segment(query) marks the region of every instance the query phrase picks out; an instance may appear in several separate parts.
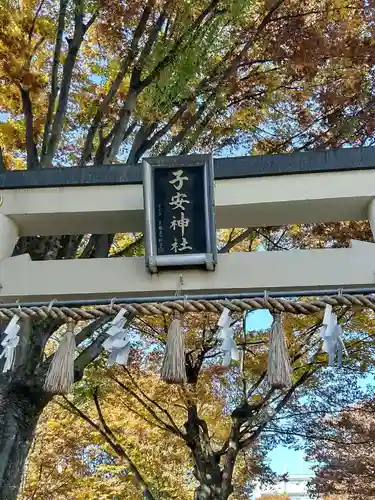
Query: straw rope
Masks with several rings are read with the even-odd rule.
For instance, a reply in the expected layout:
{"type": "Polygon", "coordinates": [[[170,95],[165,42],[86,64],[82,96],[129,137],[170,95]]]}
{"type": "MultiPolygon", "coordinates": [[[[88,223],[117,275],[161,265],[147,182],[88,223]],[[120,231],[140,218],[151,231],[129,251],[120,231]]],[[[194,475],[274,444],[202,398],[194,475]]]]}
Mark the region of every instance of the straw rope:
{"type": "Polygon", "coordinates": [[[288,300],[279,298],[263,297],[247,299],[215,300],[180,300],[164,302],[146,303],[139,303],[87,306],[83,308],[47,306],[35,307],[0,308],[0,319],[10,319],[16,314],[22,318],[48,319],[48,317],[66,321],[70,318],[76,321],[88,320],[111,315],[118,312],[122,308],[131,313],[138,315],[154,315],[171,314],[176,311],[181,312],[204,312],[221,313],[224,307],[234,312],[250,311],[260,309],[306,315],[317,313],[326,307],[326,303],[335,306],[344,306],[370,309],[375,311],[375,295],[343,295],[323,296],[316,300],[288,300]]]}

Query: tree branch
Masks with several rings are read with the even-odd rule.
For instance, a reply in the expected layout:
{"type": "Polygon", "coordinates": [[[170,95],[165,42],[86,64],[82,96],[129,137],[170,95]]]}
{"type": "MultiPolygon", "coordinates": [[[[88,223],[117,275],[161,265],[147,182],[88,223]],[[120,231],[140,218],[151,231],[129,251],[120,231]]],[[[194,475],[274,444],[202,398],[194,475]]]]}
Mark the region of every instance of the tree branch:
{"type": "MultiPolygon", "coordinates": [[[[292,396],[298,387],[299,387],[318,371],[319,368],[316,368],[310,371],[306,371],[294,385],[289,389],[281,400],[276,406],[273,412],[273,415],[277,414],[289,401],[292,396]]],[[[272,421],[273,416],[271,415],[265,419],[249,437],[243,440],[239,443],[240,449],[244,449],[248,447],[255,439],[257,439],[266,426],[272,421]]]]}
{"type": "Polygon", "coordinates": [[[211,102],[215,99],[216,93],[212,93],[211,95],[207,96],[205,100],[202,105],[198,108],[197,112],[189,118],[183,128],[179,133],[172,137],[171,141],[162,149],[161,155],[168,155],[179,143],[183,141],[186,136],[191,130],[198,122],[204,113],[211,102]]]}
{"type": "Polygon", "coordinates": [[[361,441],[344,441],[333,438],[326,435],[321,436],[310,433],[303,433],[296,431],[289,431],[277,429],[273,429],[275,430],[270,430],[271,433],[286,435],[302,437],[303,439],[310,440],[315,440],[325,442],[331,442],[336,444],[340,446],[353,446],[364,445],[369,444],[374,442],[372,437],[368,439],[361,441]]]}
{"type": "Polygon", "coordinates": [[[76,62],[79,50],[86,32],[86,27],[83,22],[84,14],[84,0],[75,0],[75,23],[73,39],[68,41],[69,49],[64,65],[60,90],[57,108],[53,122],[52,127],[44,160],[44,165],[51,165],[60,140],[67,108],[73,72],[76,62]]]}
{"type": "Polygon", "coordinates": [[[223,498],[227,498],[232,494],[233,490],[232,482],[234,469],[237,456],[240,450],[239,441],[239,432],[240,424],[235,420],[233,423],[230,435],[228,447],[225,456],[225,460],[224,467],[222,473],[222,492],[223,498]]]}
{"type": "Polygon", "coordinates": [[[0,147],[0,172],[2,171],[6,171],[6,169],[4,159],[3,152],[1,146],[0,147]]]}
{"type": "Polygon", "coordinates": [[[111,255],[110,258],[118,257],[122,256],[131,255],[131,252],[144,242],[144,236],[142,233],[141,236],[134,241],[132,242],[124,248],[120,250],[114,254],[111,255]]]}
{"type": "Polygon", "coordinates": [[[254,230],[253,228],[249,228],[244,231],[238,236],[232,240],[228,241],[228,243],[217,252],[222,253],[226,253],[230,251],[235,246],[243,241],[248,237],[249,237],[254,230]]]}
{"type": "Polygon", "coordinates": [[[77,258],[77,251],[85,235],[65,235],[61,240],[61,247],[59,251],[57,256],[57,260],[62,259],[68,259],[77,258]]]}
{"type": "Polygon", "coordinates": [[[147,58],[150,54],[153,47],[156,41],[162,27],[167,17],[167,13],[165,9],[171,2],[171,0],[167,0],[165,7],[160,14],[155,24],[151,30],[148,39],[143,48],[137,61],[134,67],[131,79],[132,85],[139,85],[141,72],[147,58]]]}
{"type": "Polygon", "coordinates": [[[107,258],[114,239],[115,234],[92,234],[89,239],[89,240],[84,248],[82,253],[80,257],[81,259],[88,258],[107,258]]]}
{"type": "MultiPolygon", "coordinates": [[[[176,124],[183,114],[188,108],[189,103],[193,102],[194,98],[191,97],[183,102],[179,108],[164,126],[154,133],[155,134],[143,142],[143,144],[139,147],[137,151],[133,153],[132,159],[135,162],[137,162],[141,156],[155,144],[159,140],[166,134],[170,131],[172,127],[176,124]]],[[[155,129],[154,125],[157,126],[157,123],[150,126],[151,130],[155,129]]]]}
{"type": "Polygon", "coordinates": [[[100,10],[100,7],[98,7],[92,15],[84,26],[85,27],[85,31],[86,33],[93,24],[97,18],[99,14],[100,10]]]}
{"type": "MultiPolygon", "coordinates": [[[[85,140],[79,165],[84,167],[91,157],[94,139],[102,119],[110,104],[117,92],[127,72],[138,53],[138,48],[140,40],[146,28],[147,22],[152,11],[155,0],[149,0],[149,1],[144,9],[139,22],[134,32],[129,51],[121,64],[119,71],[112,83],[108,92],[102,101],[96,113],[85,140]]],[[[104,140],[104,147],[108,139],[108,138],[104,140]]],[[[109,137],[112,135],[110,132],[109,137]]]]}
{"type": "Polygon", "coordinates": [[[269,236],[263,232],[258,229],[254,228],[254,231],[260,236],[266,240],[266,241],[272,245],[273,249],[284,250],[288,250],[288,248],[286,248],[280,245],[279,243],[282,238],[285,234],[285,231],[284,233],[276,242],[269,236]]]}
{"type": "Polygon", "coordinates": [[[176,431],[180,433],[178,426],[175,423],[172,417],[169,412],[158,403],[154,400],[148,397],[147,395],[135,381],[127,367],[124,367],[124,369],[133,384],[142,395],[143,397],[157,408],[163,413],[164,413],[176,431]]]}
{"type": "Polygon", "coordinates": [[[58,69],[59,69],[63,35],[65,24],[65,19],[68,2],[68,0],[60,0],[59,14],[58,19],[56,37],[53,59],[51,77],[51,91],[49,95],[48,107],[44,129],[41,156],[41,163],[42,167],[45,166],[44,159],[47,149],[54,108],[58,92],[58,69]]]}
{"type": "MultiPolygon", "coordinates": [[[[188,97],[184,96],[180,101],[173,103],[173,106],[179,106],[179,108],[164,126],[151,137],[145,141],[139,148],[137,152],[132,151],[132,160],[138,161],[140,157],[158,141],[162,137],[169,132],[182,116],[187,109],[189,104],[195,101],[198,95],[208,89],[210,85],[214,82],[218,83],[227,79],[234,73],[249,49],[261,32],[271,19],[273,14],[285,0],[278,0],[267,14],[257,29],[255,34],[245,45],[239,54],[233,58],[233,56],[236,46],[232,47],[212,71],[211,74],[203,78],[192,93],[188,97]],[[231,65],[224,71],[224,65],[231,56],[233,59],[231,65]]],[[[217,2],[212,2],[210,6],[199,17],[196,21],[198,25],[203,21],[208,12],[217,2]]],[[[156,72],[154,76],[154,72],[142,82],[140,82],[149,85],[151,77],[156,77],[159,73],[156,72]]],[[[176,43],[182,42],[182,40],[178,40],[176,43]]],[[[165,58],[171,57],[171,53],[165,58]]]]}
{"type": "Polygon", "coordinates": [[[165,427],[156,423],[155,421],[150,420],[143,415],[132,406],[127,403],[123,400],[122,399],[121,403],[127,410],[135,415],[139,418],[146,422],[149,425],[157,428],[165,432],[165,427]]]}
{"type": "Polygon", "coordinates": [[[142,146],[147,141],[149,136],[157,129],[158,123],[154,122],[155,123],[147,124],[143,123],[140,127],[136,134],[134,139],[132,142],[132,146],[130,152],[126,161],[127,164],[137,164],[141,156],[145,151],[142,146]]]}
{"type": "Polygon", "coordinates": [[[103,415],[100,404],[98,394],[98,387],[96,387],[93,393],[93,398],[95,405],[99,418],[104,430],[113,441],[116,442],[118,441],[116,437],[106,422],[103,415]]]}
{"type": "Polygon", "coordinates": [[[136,89],[130,88],[128,92],[122,108],[120,112],[119,118],[113,127],[109,135],[112,137],[111,144],[107,147],[104,158],[104,162],[112,162],[116,156],[122,144],[124,131],[127,127],[134,109],[135,108],[138,95],[141,91],[140,87],[136,89]]]}
{"type": "Polygon", "coordinates": [[[263,29],[272,19],[273,15],[286,0],[277,0],[273,2],[271,7],[256,30],[254,36],[249,39],[245,44],[243,48],[235,59],[234,63],[228,71],[228,76],[233,73],[233,71],[237,69],[238,65],[251,47],[254,43],[259,35],[263,30],[263,29]]]}
{"type": "MultiPolygon", "coordinates": [[[[91,322],[91,323],[81,330],[81,332],[75,336],[75,341],[77,346],[93,335],[95,331],[104,326],[110,319],[110,317],[105,316],[91,322]]],[[[47,333],[47,338],[58,328],[64,323],[60,320],[59,322],[54,322],[49,329],[47,333]]],[[[48,367],[54,356],[54,353],[48,357],[44,363],[44,367],[48,367]]],[[[83,370],[79,377],[75,377],[75,381],[79,381],[83,374],[83,370]]],[[[80,373],[80,371],[77,366],[76,370],[80,373]]]]}
{"type": "MultiPolygon", "coordinates": [[[[171,425],[166,422],[158,416],[154,409],[150,406],[134,391],[121,382],[120,380],[113,376],[112,375],[112,380],[120,386],[124,390],[136,399],[152,416],[161,426],[163,426],[164,430],[167,430],[177,436],[181,437],[181,434],[179,430],[175,425],[176,424],[171,425]]],[[[146,397],[147,400],[157,407],[159,405],[150,399],[150,398],[146,397]]]]}
{"type": "Polygon", "coordinates": [[[29,42],[31,42],[32,36],[33,36],[35,27],[36,21],[43,6],[45,2],[45,0],[41,0],[41,1],[37,9],[30,28],[28,35],[29,42]]]}
{"type": "Polygon", "coordinates": [[[204,130],[206,130],[210,122],[213,118],[217,111],[214,106],[210,111],[208,111],[204,118],[197,126],[193,132],[188,138],[186,142],[181,150],[179,154],[183,155],[187,155],[195,145],[204,130]]]}
{"type": "MultiPolygon", "coordinates": [[[[155,500],[149,489],[147,484],[136,466],[124,449],[115,439],[110,439],[113,434],[110,430],[110,434],[106,433],[107,424],[104,430],[87,415],[83,412],[73,403],[67,397],[63,396],[64,401],[68,404],[72,411],[92,427],[100,434],[118,456],[123,459],[133,475],[136,485],[141,488],[145,499],[150,500],[155,500]]],[[[61,406],[66,409],[64,405],[61,406]]]]}
{"type": "Polygon", "coordinates": [[[186,42],[184,49],[187,48],[191,42],[195,40],[201,26],[206,19],[211,13],[215,12],[215,8],[219,2],[219,0],[212,0],[209,6],[203,11],[201,13],[188,29],[188,36],[186,39],[186,32],[178,38],[171,49],[165,57],[160,61],[146,78],[140,82],[141,89],[144,89],[159,77],[162,71],[171,63],[172,63],[177,53],[181,50],[181,46],[186,42]]]}
{"type": "Polygon", "coordinates": [[[81,330],[75,337],[75,341],[77,346],[84,341],[92,336],[98,329],[103,327],[104,326],[111,320],[111,316],[105,316],[97,319],[93,321],[88,325],[81,330]]]}
{"type": "Polygon", "coordinates": [[[199,28],[210,14],[215,11],[214,9],[219,0],[212,0],[211,4],[199,15],[187,32],[182,35],[177,39],[172,48],[164,58],[156,66],[146,78],[141,81],[137,81],[137,73],[133,73],[129,91],[123,107],[120,112],[120,117],[110,133],[112,137],[112,141],[106,152],[105,160],[111,162],[116,155],[121,145],[121,136],[129,121],[132,112],[135,106],[138,95],[148,86],[159,77],[160,73],[172,62],[182,46],[186,49],[191,42],[195,40],[199,32],[199,28]]]}
{"type": "Polygon", "coordinates": [[[27,166],[28,170],[36,170],[39,166],[39,162],[38,157],[37,150],[34,138],[33,123],[33,118],[32,105],[28,89],[22,85],[18,88],[20,88],[23,110],[24,115],[25,119],[26,131],[26,138],[27,160],[27,166]]]}

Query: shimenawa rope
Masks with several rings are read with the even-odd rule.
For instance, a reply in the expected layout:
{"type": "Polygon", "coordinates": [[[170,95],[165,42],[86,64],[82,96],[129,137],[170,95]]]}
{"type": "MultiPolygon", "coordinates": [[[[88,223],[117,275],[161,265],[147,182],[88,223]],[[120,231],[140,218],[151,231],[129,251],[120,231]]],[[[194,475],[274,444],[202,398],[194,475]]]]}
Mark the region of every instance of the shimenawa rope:
{"type": "Polygon", "coordinates": [[[344,295],[325,296],[315,300],[290,300],[278,298],[264,297],[245,299],[217,300],[179,300],[166,302],[121,304],[89,306],[82,308],[49,306],[34,307],[0,308],[0,319],[9,320],[16,314],[23,319],[27,317],[45,319],[49,317],[66,321],[70,318],[76,321],[88,320],[111,315],[123,309],[130,313],[138,315],[158,315],[188,312],[192,313],[211,312],[220,314],[225,306],[232,312],[250,311],[260,309],[306,315],[317,313],[324,309],[326,305],[354,307],[361,309],[366,308],[375,311],[375,295],[344,295]]]}

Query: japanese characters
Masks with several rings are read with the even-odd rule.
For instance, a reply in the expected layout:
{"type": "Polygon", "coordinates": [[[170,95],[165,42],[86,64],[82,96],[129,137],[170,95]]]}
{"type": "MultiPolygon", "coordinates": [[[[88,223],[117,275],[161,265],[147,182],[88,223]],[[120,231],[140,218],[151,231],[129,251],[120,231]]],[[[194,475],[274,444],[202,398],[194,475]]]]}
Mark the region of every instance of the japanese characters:
{"type": "Polygon", "coordinates": [[[170,228],[177,233],[174,237],[174,240],[171,246],[170,250],[175,253],[183,252],[188,250],[192,252],[192,247],[190,246],[187,238],[185,235],[185,230],[189,227],[191,220],[185,216],[185,211],[186,205],[191,204],[187,194],[182,192],[184,182],[189,180],[182,169],[176,171],[172,171],[173,179],[168,182],[173,186],[176,192],[170,199],[169,204],[176,213],[170,223],[170,228]]]}
{"type": "MultiPolygon", "coordinates": [[[[152,227],[149,227],[150,235],[149,241],[153,243],[153,248],[148,248],[149,255],[168,257],[165,261],[173,266],[184,265],[178,263],[190,261],[196,262],[199,255],[202,260],[207,253],[207,238],[209,221],[207,219],[207,202],[206,197],[208,196],[207,181],[205,177],[205,165],[173,165],[169,166],[158,166],[151,170],[150,181],[151,192],[150,196],[153,213],[152,227]]],[[[146,189],[145,200],[149,196],[146,189]]]]}

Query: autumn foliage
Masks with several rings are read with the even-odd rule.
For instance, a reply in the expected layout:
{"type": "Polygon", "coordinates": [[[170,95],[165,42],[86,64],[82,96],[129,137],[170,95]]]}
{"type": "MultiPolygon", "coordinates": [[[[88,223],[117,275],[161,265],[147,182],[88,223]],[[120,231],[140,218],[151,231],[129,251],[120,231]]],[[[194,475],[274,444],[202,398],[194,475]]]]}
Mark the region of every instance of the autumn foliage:
{"type": "Polygon", "coordinates": [[[144,154],[198,151],[236,145],[239,141],[255,152],[282,152],[303,148],[336,146],[346,143],[365,144],[373,133],[374,125],[370,77],[375,58],[373,39],[373,10],[371,3],[358,0],[347,1],[283,0],[268,3],[261,1],[249,3],[243,1],[179,2],[138,0],[130,3],[114,1],[23,0],[20,4],[14,0],[2,0],[0,19],[0,80],[2,84],[0,111],[8,117],[0,126],[0,139],[4,161],[8,168],[23,168],[29,158],[29,168],[58,164],[112,161],[121,158],[134,163],[144,154]]]}
{"type": "Polygon", "coordinates": [[[355,406],[344,410],[335,418],[330,418],[326,423],[325,433],[330,439],[323,447],[315,443],[310,443],[310,456],[320,464],[316,467],[316,476],[311,485],[314,490],[321,494],[330,494],[350,500],[366,500],[375,496],[375,481],[374,477],[375,459],[375,454],[373,450],[373,444],[375,436],[375,403],[373,399],[360,406],[355,406]]]}
{"type": "MultiPolygon", "coordinates": [[[[373,144],[375,124],[374,90],[375,44],[375,0],[131,0],[0,0],[0,170],[33,169],[125,163],[135,165],[143,156],[213,152],[218,155],[240,150],[250,154],[281,153],[312,149],[373,144]]],[[[12,378],[0,374],[0,496],[16,500],[26,456],[31,449],[20,495],[23,500],[40,499],[170,498],[206,500],[249,499],[256,479],[275,480],[267,464],[266,453],[279,444],[300,446],[300,439],[330,441],[328,431],[335,433],[331,423],[348,404],[364,404],[366,397],[358,383],[374,365],[374,317],[371,312],[342,309],[339,314],[349,355],[342,369],[333,373],[321,348],[320,315],[283,318],[289,352],[293,366],[293,384],[289,391],[276,391],[266,384],[267,333],[250,327],[244,335],[241,315],[235,315],[236,339],[243,353],[243,361],[223,368],[215,314],[185,319],[187,385],[178,389],[162,383],[158,376],[170,318],[140,318],[132,323],[133,360],[130,367],[107,370],[97,334],[103,320],[81,324],[75,364],[77,382],[72,396],[49,404],[51,396],[42,389],[50,352],[54,350],[61,322],[53,319],[31,323],[26,345],[12,378]],[[32,441],[38,419],[37,439],[32,441]]],[[[219,252],[256,250],[261,245],[268,250],[347,245],[350,238],[371,239],[368,222],[339,222],[331,224],[292,225],[285,228],[234,228],[221,231],[218,237],[219,252]]],[[[14,255],[28,253],[33,260],[89,258],[143,255],[143,235],[91,235],[23,236],[18,243],[14,255]]],[[[310,452],[317,455],[329,472],[335,448],[329,446],[310,452]]],[[[341,484],[352,484],[353,464],[346,461],[341,484]]],[[[334,421],[351,435],[356,430],[342,418],[334,421]]],[[[360,420],[361,434],[372,430],[360,420]]],[[[364,462],[355,473],[368,473],[364,462]]]]}

